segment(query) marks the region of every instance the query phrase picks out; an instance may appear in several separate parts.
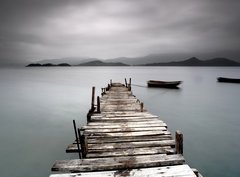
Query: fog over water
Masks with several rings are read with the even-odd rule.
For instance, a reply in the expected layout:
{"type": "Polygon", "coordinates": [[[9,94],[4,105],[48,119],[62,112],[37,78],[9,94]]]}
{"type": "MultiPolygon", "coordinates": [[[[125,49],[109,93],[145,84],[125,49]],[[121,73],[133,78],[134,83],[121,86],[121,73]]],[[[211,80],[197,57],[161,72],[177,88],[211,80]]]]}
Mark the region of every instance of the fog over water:
{"type": "Polygon", "coordinates": [[[66,154],[64,149],[75,139],[71,121],[75,118],[79,126],[86,125],[86,113],[90,107],[91,95],[91,87],[96,86],[97,95],[100,95],[101,88],[106,86],[109,80],[124,82],[124,78],[132,77],[133,92],[144,104],[148,111],[157,115],[168,124],[169,130],[173,133],[177,130],[181,130],[184,135],[184,156],[190,166],[196,168],[205,176],[215,176],[222,177],[231,176],[236,177],[240,175],[240,171],[238,165],[240,144],[238,140],[240,135],[240,112],[239,108],[240,102],[240,84],[216,83],[216,77],[221,76],[235,77],[240,78],[239,66],[231,68],[225,67],[110,67],[83,67],[57,68],[38,68],[0,69],[0,76],[0,155],[0,176],[6,176],[17,177],[22,176],[41,177],[49,175],[51,167],[55,160],[77,158],[77,156],[66,154]],[[148,79],[167,80],[183,80],[180,90],[155,89],[145,87],[148,79]]]}

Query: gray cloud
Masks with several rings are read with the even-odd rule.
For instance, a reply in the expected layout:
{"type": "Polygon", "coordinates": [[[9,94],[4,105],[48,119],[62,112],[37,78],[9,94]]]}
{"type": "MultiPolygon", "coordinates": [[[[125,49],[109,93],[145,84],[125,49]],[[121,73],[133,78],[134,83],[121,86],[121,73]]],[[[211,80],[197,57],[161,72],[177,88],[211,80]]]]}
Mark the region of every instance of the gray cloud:
{"type": "Polygon", "coordinates": [[[240,14],[238,9],[240,8],[240,2],[235,0],[203,0],[199,1],[191,0],[111,0],[31,0],[2,0],[0,8],[0,63],[20,63],[28,60],[30,61],[48,58],[58,58],[70,56],[86,56],[104,58],[109,58],[123,56],[128,56],[132,57],[136,56],[147,55],[151,53],[169,54],[176,58],[180,53],[191,56],[196,55],[205,58],[219,56],[229,57],[240,61],[240,52],[238,48],[240,45],[240,14]]]}

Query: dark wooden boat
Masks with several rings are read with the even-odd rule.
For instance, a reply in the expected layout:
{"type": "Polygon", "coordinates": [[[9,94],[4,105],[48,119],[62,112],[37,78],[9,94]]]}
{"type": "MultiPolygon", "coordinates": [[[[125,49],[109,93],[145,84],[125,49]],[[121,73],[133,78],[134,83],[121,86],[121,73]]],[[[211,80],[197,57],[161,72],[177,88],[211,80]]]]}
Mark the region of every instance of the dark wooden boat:
{"type": "Polygon", "coordinates": [[[150,80],[147,82],[149,88],[150,87],[155,87],[170,88],[178,88],[178,85],[182,83],[182,81],[160,81],[154,80],[150,80]]]}
{"type": "Polygon", "coordinates": [[[240,83],[240,79],[234,78],[233,78],[219,77],[217,78],[218,82],[222,82],[233,83],[240,83]]]}

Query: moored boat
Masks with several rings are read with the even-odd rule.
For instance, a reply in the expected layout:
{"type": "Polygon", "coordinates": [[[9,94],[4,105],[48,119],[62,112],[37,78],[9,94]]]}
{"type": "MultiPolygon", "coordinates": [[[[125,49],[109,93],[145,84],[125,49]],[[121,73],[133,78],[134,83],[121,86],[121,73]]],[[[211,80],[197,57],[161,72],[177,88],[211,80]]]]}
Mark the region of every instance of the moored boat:
{"type": "Polygon", "coordinates": [[[150,87],[155,87],[170,88],[178,88],[178,84],[179,85],[183,82],[181,81],[160,81],[154,80],[149,80],[147,83],[149,88],[150,87]]]}
{"type": "Polygon", "coordinates": [[[236,78],[229,78],[223,77],[219,77],[217,78],[218,82],[222,82],[233,83],[240,83],[240,79],[236,78]]]}

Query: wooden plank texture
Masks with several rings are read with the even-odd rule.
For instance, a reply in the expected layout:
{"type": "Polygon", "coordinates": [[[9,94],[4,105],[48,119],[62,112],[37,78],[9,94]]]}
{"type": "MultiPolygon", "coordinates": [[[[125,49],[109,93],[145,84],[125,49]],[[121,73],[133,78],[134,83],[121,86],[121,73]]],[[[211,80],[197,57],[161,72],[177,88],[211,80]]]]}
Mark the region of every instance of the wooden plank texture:
{"type": "Polygon", "coordinates": [[[52,168],[52,171],[73,172],[95,171],[108,170],[116,170],[134,168],[156,167],[157,166],[179,165],[184,163],[185,161],[182,155],[178,154],[170,155],[162,154],[159,154],[155,155],[151,155],[131,156],[100,158],[76,159],[70,160],[62,160],[56,161],[52,168]]]}
{"type": "MultiPolygon", "coordinates": [[[[82,177],[122,177],[120,176],[140,177],[196,177],[193,171],[189,166],[184,164],[185,160],[181,153],[176,154],[176,143],[171,134],[167,129],[167,124],[162,121],[159,117],[150,113],[144,108],[144,104],[137,99],[132,93],[131,88],[131,80],[126,86],[120,83],[112,83],[106,88],[102,88],[102,97],[98,101],[98,109],[93,111],[88,114],[88,121],[87,125],[81,128],[81,137],[83,137],[81,143],[85,143],[86,147],[86,151],[83,159],[61,160],[56,161],[52,167],[52,171],[59,172],[75,172],[70,174],[54,174],[49,177],[82,177]]],[[[67,147],[66,152],[74,153],[78,152],[76,141],[67,147]]]]}
{"type": "Polygon", "coordinates": [[[135,177],[196,177],[192,170],[191,169],[188,165],[178,165],[174,166],[156,167],[150,168],[130,169],[113,171],[95,172],[76,173],[60,174],[56,174],[49,176],[52,177],[124,177],[128,176],[135,177]]]}

